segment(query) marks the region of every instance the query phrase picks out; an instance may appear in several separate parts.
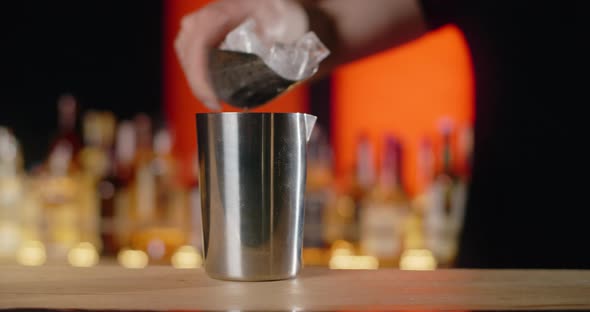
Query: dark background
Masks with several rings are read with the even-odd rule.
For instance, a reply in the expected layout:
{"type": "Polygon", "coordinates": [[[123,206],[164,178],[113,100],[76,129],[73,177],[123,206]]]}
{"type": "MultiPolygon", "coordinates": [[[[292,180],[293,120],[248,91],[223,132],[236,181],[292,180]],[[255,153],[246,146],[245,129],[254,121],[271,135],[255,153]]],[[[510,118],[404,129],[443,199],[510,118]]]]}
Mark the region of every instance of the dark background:
{"type": "Polygon", "coordinates": [[[3,1],[0,17],[1,51],[0,65],[2,81],[0,85],[0,125],[10,127],[20,140],[29,166],[42,160],[45,155],[50,138],[56,130],[56,100],[61,93],[70,92],[78,98],[82,110],[90,108],[112,110],[121,118],[131,118],[136,112],[145,112],[161,120],[162,74],[162,2],[151,0],[119,1],[3,1]]]}

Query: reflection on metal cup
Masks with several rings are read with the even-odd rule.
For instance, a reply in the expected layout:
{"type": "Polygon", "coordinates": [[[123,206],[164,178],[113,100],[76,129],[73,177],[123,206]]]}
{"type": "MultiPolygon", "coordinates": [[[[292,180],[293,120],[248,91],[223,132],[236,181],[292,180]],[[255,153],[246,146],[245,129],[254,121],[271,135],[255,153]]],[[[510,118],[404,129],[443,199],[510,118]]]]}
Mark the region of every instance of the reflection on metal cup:
{"type": "Polygon", "coordinates": [[[197,114],[197,122],[203,228],[205,270],[212,277],[220,279],[254,281],[286,279],[295,277],[301,266],[301,253],[303,234],[304,195],[306,174],[306,144],[316,120],[315,116],[299,113],[212,113],[208,114],[197,114]]]}

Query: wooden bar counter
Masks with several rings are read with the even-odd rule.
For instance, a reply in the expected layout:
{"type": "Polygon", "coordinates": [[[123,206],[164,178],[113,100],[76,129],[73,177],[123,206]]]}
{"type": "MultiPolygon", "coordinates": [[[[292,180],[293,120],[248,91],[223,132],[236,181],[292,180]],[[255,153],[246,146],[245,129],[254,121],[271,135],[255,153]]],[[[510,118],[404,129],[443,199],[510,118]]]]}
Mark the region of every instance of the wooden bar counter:
{"type": "Polygon", "coordinates": [[[284,311],[301,310],[311,311],[360,310],[516,310],[590,310],[590,271],[560,270],[464,270],[406,271],[392,270],[356,271],[307,268],[294,280],[270,282],[229,282],[210,279],[202,269],[189,269],[183,270],[156,266],[135,270],[112,266],[100,266],[87,269],[56,266],[30,267],[14,266],[0,266],[0,309],[41,308],[50,309],[121,310],[181,310],[204,311],[247,310],[251,311],[264,310],[284,311]]]}

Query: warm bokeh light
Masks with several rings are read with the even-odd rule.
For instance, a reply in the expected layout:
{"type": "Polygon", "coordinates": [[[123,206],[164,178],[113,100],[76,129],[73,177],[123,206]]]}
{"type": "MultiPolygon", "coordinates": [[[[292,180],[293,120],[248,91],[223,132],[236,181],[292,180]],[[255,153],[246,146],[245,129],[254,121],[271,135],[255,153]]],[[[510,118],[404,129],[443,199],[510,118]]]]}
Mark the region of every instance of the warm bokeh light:
{"type": "Polygon", "coordinates": [[[148,255],[144,252],[140,250],[122,249],[118,254],[117,259],[120,265],[126,268],[133,269],[138,269],[145,268],[148,264],[148,255]]]}
{"type": "Polygon", "coordinates": [[[68,252],[67,258],[69,264],[75,267],[91,267],[97,265],[99,261],[99,256],[97,251],[95,247],[90,243],[86,242],[82,242],[77,245],[68,252]]]}
{"type": "Polygon", "coordinates": [[[379,264],[378,259],[372,256],[365,256],[343,255],[335,255],[337,256],[332,256],[329,262],[329,269],[340,269],[363,270],[374,270],[379,268],[379,264]]]}
{"type": "Polygon", "coordinates": [[[400,264],[400,270],[432,270],[436,269],[437,265],[436,259],[430,250],[424,249],[408,249],[403,252],[401,257],[400,264]]]}
{"type": "Polygon", "coordinates": [[[175,252],[171,258],[171,263],[174,268],[181,269],[199,268],[202,266],[203,260],[201,255],[195,247],[186,245],[181,247],[175,252]]]}
{"type": "Polygon", "coordinates": [[[354,253],[354,245],[351,243],[347,241],[343,240],[336,240],[332,245],[331,250],[331,254],[332,256],[345,255],[353,255],[354,253]]]}
{"type": "Polygon", "coordinates": [[[378,259],[372,256],[359,255],[355,255],[355,248],[353,244],[344,240],[337,240],[333,242],[330,251],[330,258],[327,266],[331,269],[339,269],[362,270],[373,270],[379,268],[379,263],[378,259]]]}
{"type": "Polygon", "coordinates": [[[25,241],[20,247],[17,252],[16,257],[17,263],[21,265],[28,266],[39,266],[45,263],[47,258],[46,253],[45,247],[43,243],[39,241],[25,241]]]}

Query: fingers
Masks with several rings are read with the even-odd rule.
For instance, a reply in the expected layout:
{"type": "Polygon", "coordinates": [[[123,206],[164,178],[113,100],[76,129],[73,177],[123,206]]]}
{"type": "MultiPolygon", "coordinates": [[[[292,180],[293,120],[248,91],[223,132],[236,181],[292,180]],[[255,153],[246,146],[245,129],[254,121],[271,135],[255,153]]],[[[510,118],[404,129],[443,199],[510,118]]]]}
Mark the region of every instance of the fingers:
{"type": "Polygon", "coordinates": [[[219,45],[227,33],[242,22],[261,2],[257,0],[252,1],[236,0],[223,0],[212,3],[200,10],[186,16],[181,20],[181,28],[175,42],[176,53],[192,93],[207,107],[214,110],[220,110],[221,107],[209,80],[208,67],[208,55],[210,49],[219,45]]]}
{"type": "Polygon", "coordinates": [[[220,105],[209,81],[207,67],[207,52],[210,48],[207,44],[207,34],[212,33],[208,28],[214,26],[207,22],[207,16],[203,17],[201,13],[197,12],[183,18],[180,31],[175,42],[175,49],[180,63],[190,88],[194,96],[210,109],[216,110],[220,110],[220,105]]]}

